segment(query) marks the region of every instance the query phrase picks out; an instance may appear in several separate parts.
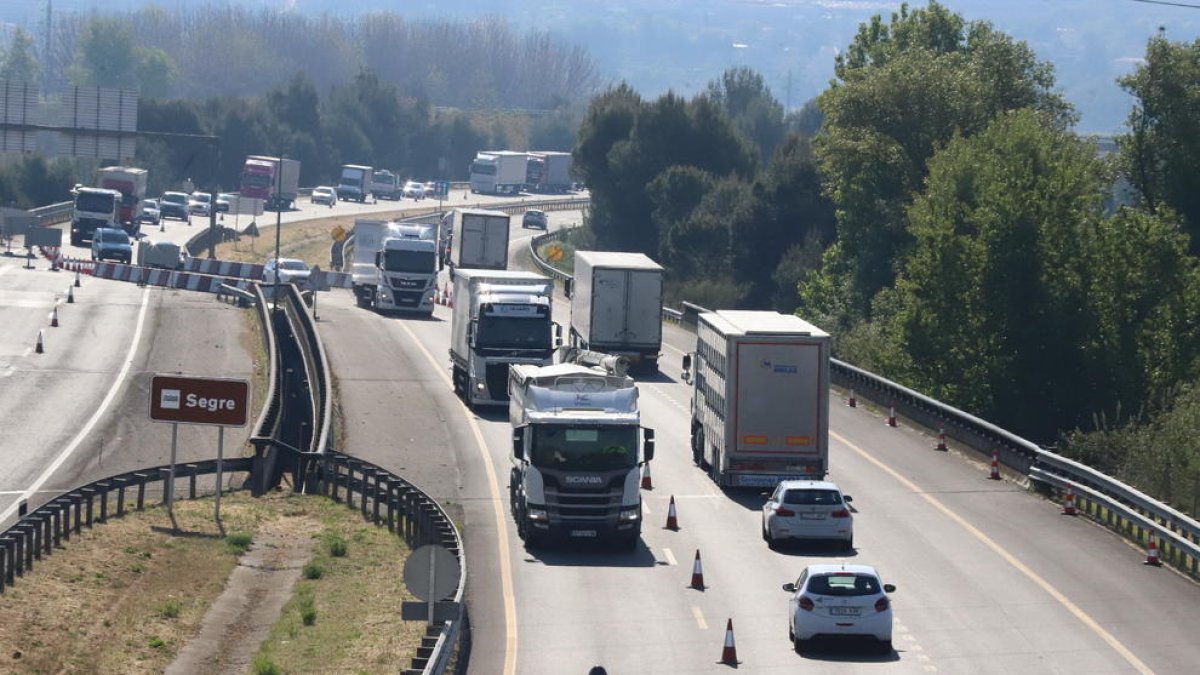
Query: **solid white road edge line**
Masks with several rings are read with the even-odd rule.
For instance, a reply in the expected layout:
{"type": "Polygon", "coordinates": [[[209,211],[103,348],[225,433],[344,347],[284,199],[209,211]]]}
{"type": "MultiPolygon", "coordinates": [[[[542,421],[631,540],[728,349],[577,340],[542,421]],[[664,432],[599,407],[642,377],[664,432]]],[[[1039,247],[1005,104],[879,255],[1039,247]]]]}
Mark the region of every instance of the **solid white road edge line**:
{"type": "MultiPolygon", "coordinates": [[[[517,623],[506,515],[497,481],[495,469],[477,421],[464,403],[460,408],[463,413],[475,439],[487,476],[496,522],[499,558],[501,573],[501,587],[504,604],[506,643],[503,675],[516,675],[517,633],[517,623]]],[[[443,365],[438,363],[413,332],[402,322],[397,322],[445,383],[453,388],[453,384],[450,378],[443,370],[443,365]]]]}
{"type": "Polygon", "coordinates": [[[708,626],[701,610],[697,606],[692,606],[691,610],[699,628],[702,630],[707,630],[708,626]]]}
{"type": "Polygon", "coordinates": [[[121,368],[110,389],[93,414],[66,447],[31,485],[22,492],[22,496],[0,514],[0,522],[6,522],[18,509],[21,502],[36,493],[78,448],[99,422],[123,385],[136,356],[144,326],[150,289],[143,290],[140,309],[133,337],[121,368]]]}

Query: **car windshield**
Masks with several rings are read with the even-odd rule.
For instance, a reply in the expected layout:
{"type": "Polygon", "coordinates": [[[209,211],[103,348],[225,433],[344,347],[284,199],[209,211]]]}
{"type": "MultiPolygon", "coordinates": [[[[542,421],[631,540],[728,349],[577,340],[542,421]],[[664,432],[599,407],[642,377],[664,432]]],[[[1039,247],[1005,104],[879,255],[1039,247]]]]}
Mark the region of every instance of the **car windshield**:
{"type": "Polygon", "coordinates": [[[187,197],[184,193],[167,193],[162,196],[161,202],[180,204],[186,203],[187,197]]]}
{"type": "Polygon", "coordinates": [[[107,231],[101,233],[100,240],[105,243],[120,243],[129,244],[129,239],[125,234],[115,231],[107,231]]]}
{"type": "Polygon", "coordinates": [[[192,198],[197,201],[204,202],[208,203],[211,199],[211,195],[207,193],[197,193],[192,195],[192,198]]]}
{"type": "Polygon", "coordinates": [[[877,578],[869,575],[849,573],[836,573],[824,575],[815,575],[808,581],[807,592],[818,595],[835,596],[859,596],[874,595],[880,593],[880,585],[877,578]]]}
{"type": "Polygon", "coordinates": [[[637,461],[637,429],[633,427],[612,427],[566,428],[554,426],[534,425],[531,452],[531,462],[537,467],[570,471],[598,471],[620,469],[634,466],[637,461]]]}
{"type": "Polygon", "coordinates": [[[287,270],[308,270],[308,266],[303,261],[297,260],[288,260],[284,259],[279,264],[279,268],[287,270]]]}
{"type": "Polygon", "coordinates": [[[314,194],[322,196],[326,196],[330,195],[332,191],[327,188],[314,188],[314,194]]]}
{"type": "Polygon", "coordinates": [[[793,489],[786,492],[782,501],[786,504],[793,505],[839,505],[843,503],[840,495],[836,490],[822,489],[793,489]]]}
{"type": "Polygon", "coordinates": [[[158,209],[158,204],[157,200],[150,199],[143,201],[143,209],[158,209]]]}

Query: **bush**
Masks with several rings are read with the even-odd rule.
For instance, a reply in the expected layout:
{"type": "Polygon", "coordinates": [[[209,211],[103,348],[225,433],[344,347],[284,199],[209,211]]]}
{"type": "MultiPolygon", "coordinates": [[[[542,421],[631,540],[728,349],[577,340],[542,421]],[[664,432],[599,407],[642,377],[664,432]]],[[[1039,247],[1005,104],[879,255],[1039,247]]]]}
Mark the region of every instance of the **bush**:
{"type": "Polygon", "coordinates": [[[347,553],[347,543],[345,539],[339,535],[335,534],[328,535],[326,542],[330,555],[334,557],[344,557],[347,553]]]}
{"type": "Polygon", "coordinates": [[[309,561],[303,568],[302,573],[305,578],[311,580],[319,579],[323,576],[324,568],[320,562],[316,561],[309,561]]]}
{"type": "Polygon", "coordinates": [[[182,609],[181,603],[175,600],[170,600],[159,607],[159,612],[162,617],[173,619],[179,617],[182,609]]]}
{"type": "Polygon", "coordinates": [[[267,657],[262,655],[256,656],[252,664],[252,670],[253,675],[282,675],[282,669],[267,657]]]}
{"type": "Polygon", "coordinates": [[[248,533],[231,533],[226,538],[226,543],[231,552],[240,555],[246,552],[250,546],[253,540],[253,536],[248,533]]]}

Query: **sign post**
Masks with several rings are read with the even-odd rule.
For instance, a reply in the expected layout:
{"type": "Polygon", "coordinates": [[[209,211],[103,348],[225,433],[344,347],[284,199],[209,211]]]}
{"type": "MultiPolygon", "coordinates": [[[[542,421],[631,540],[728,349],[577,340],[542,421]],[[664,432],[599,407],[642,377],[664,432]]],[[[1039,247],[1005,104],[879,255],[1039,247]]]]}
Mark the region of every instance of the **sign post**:
{"type": "Polygon", "coordinates": [[[249,396],[249,383],[245,380],[190,377],[186,376],[157,374],[152,377],[149,412],[151,421],[172,423],[172,439],[168,482],[164,492],[173,529],[179,530],[173,509],[178,425],[182,423],[218,426],[217,491],[215,517],[220,524],[220,494],[222,483],[223,455],[223,429],[227,426],[245,427],[248,418],[249,396]]]}

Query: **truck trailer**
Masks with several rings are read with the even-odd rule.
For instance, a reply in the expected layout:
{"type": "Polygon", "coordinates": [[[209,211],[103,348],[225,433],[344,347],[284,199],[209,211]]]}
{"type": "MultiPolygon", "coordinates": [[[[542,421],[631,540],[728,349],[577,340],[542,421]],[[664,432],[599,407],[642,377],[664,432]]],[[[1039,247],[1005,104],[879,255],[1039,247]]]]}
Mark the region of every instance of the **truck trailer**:
{"type": "Polygon", "coordinates": [[[523,271],[497,271],[459,268],[453,271],[454,298],[451,322],[451,340],[450,355],[454,390],[468,406],[502,405],[508,402],[508,368],[514,364],[549,365],[553,357],[551,305],[552,281],[545,276],[523,271]]]}
{"type": "Polygon", "coordinates": [[[528,155],[524,152],[501,150],[478,152],[470,167],[469,178],[472,193],[484,194],[518,194],[524,189],[527,176],[528,155]]]}
{"type": "Polygon", "coordinates": [[[246,157],[242,173],[239,193],[242,198],[263,199],[265,209],[281,211],[290,209],[298,196],[300,175],[300,162],[294,159],[252,155],[246,157]]]}
{"type": "Polygon", "coordinates": [[[693,460],[720,486],[772,487],[784,479],[822,479],[828,471],[829,379],[830,338],[827,333],[798,317],[770,311],[718,311],[699,314],[695,354],[684,355],[684,380],[692,383],[691,443],[693,460]]]}
{"type": "Polygon", "coordinates": [[[572,154],[568,152],[550,151],[536,151],[528,153],[528,159],[526,187],[530,192],[553,193],[564,193],[570,191],[573,182],[571,176],[573,164],[572,154]]]}
{"type": "Polygon", "coordinates": [[[136,237],[140,230],[142,211],[142,201],[146,196],[148,181],[148,170],[134,167],[110,166],[97,169],[97,186],[101,188],[115,190],[122,194],[119,209],[119,221],[130,236],[136,237]]]}
{"type": "Polygon", "coordinates": [[[662,321],[661,316],[663,268],[642,253],[575,251],[574,274],[570,287],[571,313],[569,337],[571,346],[627,357],[635,373],[657,373],[662,339],[662,321]]]}
{"type": "Polygon", "coordinates": [[[514,365],[509,369],[509,415],[513,430],[512,468],[510,475],[510,503],[518,533],[530,548],[551,537],[588,541],[611,540],[624,549],[636,548],[643,524],[639,469],[654,458],[654,430],[641,428],[637,383],[624,373],[623,358],[568,349],[561,363],[546,366],[514,365]],[[639,435],[643,451],[639,459],[639,435]]]}
{"type": "Polygon", "coordinates": [[[450,234],[449,250],[449,264],[452,269],[457,268],[503,270],[507,268],[511,216],[503,212],[480,209],[456,209],[447,214],[443,225],[450,234]]]}
{"type": "Polygon", "coordinates": [[[373,173],[372,167],[360,165],[342,165],[339,179],[336,189],[338,198],[345,201],[352,200],[363,204],[371,190],[371,184],[373,173]]]}

